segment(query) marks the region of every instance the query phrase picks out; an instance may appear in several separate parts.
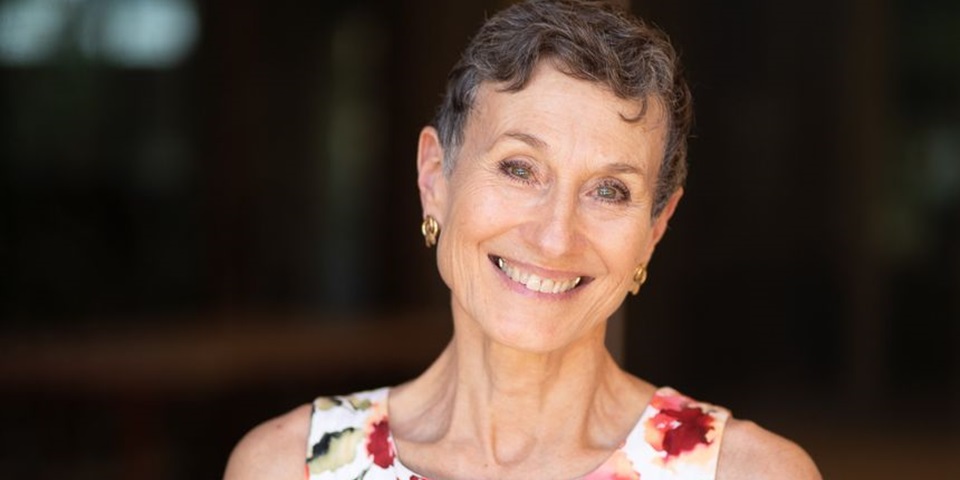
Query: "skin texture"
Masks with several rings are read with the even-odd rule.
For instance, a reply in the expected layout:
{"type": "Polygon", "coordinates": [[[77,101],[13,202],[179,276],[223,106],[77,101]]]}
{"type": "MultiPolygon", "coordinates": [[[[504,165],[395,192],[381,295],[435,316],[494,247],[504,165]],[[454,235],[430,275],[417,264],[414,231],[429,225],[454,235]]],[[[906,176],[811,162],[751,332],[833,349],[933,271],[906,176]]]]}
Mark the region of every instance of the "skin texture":
{"type": "MultiPolygon", "coordinates": [[[[548,63],[539,65],[526,89],[511,93],[498,91],[497,85],[482,85],[469,120],[455,170],[448,176],[442,172],[443,150],[432,127],[421,131],[418,156],[418,182],[424,211],[442,225],[437,250],[438,271],[450,290],[455,336],[436,362],[419,377],[390,391],[389,416],[398,454],[409,468],[434,479],[484,479],[575,478],[594,470],[618,447],[635,424],[656,388],[622,371],[604,349],[605,320],[619,307],[631,286],[634,268],[648,263],[683,192],[676,192],[661,215],[652,218],[653,188],[664,147],[663,116],[655,101],[641,120],[627,123],[639,110],[639,104],[618,98],[598,85],[565,76],[548,63]],[[581,277],[578,287],[560,294],[535,292],[511,279],[498,265],[497,258],[523,272],[559,282],[581,277]]],[[[731,420],[721,447],[718,479],[817,479],[820,475],[801,448],[749,422],[731,420]]],[[[237,447],[228,464],[226,479],[302,478],[309,407],[302,407],[255,428],[237,447]]]]}

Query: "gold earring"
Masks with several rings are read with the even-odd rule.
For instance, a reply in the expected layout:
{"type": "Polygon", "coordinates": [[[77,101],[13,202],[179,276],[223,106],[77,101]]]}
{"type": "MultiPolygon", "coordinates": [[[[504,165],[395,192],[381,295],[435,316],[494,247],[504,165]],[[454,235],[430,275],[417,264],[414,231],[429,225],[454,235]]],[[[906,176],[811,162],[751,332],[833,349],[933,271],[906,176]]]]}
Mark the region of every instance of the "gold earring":
{"type": "Polygon", "coordinates": [[[647,270],[643,265],[639,265],[635,271],[633,276],[633,280],[634,284],[630,291],[632,295],[637,295],[641,287],[645,282],[647,278],[647,270]]]}
{"type": "Polygon", "coordinates": [[[431,215],[427,215],[424,219],[421,225],[421,231],[424,237],[426,246],[428,248],[433,247],[437,242],[437,237],[438,237],[440,228],[438,223],[431,215]]]}

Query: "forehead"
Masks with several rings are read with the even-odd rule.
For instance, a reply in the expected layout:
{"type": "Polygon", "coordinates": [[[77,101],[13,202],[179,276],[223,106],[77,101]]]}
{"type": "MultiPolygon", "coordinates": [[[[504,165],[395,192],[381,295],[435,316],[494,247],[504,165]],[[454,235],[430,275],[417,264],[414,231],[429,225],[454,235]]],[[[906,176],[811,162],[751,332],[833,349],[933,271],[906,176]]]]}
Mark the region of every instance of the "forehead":
{"type": "Polygon", "coordinates": [[[573,78],[561,72],[548,63],[542,63],[535,70],[526,86],[518,91],[506,91],[503,84],[483,83],[478,90],[473,109],[467,123],[465,145],[472,143],[474,148],[489,149],[505,135],[518,133],[531,136],[543,142],[542,146],[558,153],[596,156],[622,162],[628,160],[645,164],[652,159],[658,164],[663,153],[666,127],[663,109],[658,101],[648,101],[645,109],[642,101],[622,99],[601,84],[573,78]]]}

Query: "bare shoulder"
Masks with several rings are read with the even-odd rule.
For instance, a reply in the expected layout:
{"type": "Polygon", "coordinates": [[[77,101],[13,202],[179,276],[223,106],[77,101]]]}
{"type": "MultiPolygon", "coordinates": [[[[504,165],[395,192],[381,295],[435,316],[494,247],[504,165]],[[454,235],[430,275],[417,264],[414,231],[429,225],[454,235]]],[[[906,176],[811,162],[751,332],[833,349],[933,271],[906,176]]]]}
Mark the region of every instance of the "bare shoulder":
{"type": "Polygon", "coordinates": [[[311,412],[311,406],[306,404],[280,416],[267,421],[254,428],[239,441],[230,456],[224,476],[225,480],[271,479],[284,480],[300,480],[304,479],[307,437],[309,433],[309,419],[311,412]]]}
{"type": "Polygon", "coordinates": [[[812,459],[800,446],[749,421],[730,419],[724,431],[718,467],[717,478],[723,480],[735,479],[740,480],[821,480],[821,476],[812,459]]]}

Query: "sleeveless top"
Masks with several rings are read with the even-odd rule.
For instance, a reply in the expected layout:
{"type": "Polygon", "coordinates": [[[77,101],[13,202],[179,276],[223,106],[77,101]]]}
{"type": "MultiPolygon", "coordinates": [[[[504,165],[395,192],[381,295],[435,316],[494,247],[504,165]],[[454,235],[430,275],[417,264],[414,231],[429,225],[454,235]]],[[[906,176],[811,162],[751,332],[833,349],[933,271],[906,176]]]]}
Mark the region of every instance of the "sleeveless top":
{"type": "MultiPolygon", "coordinates": [[[[581,478],[585,480],[706,480],[715,478],[722,434],[730,413],[726,409],[693,400],[668,387],[657,390],[636,424],[620,447],[599,467],[581,478]]],[[[387,415],[388,387],[345,396],[321,397],[313,401],[304,478],[308,480],[429,480],[405,467],[397,457],[387,415]]]]}

